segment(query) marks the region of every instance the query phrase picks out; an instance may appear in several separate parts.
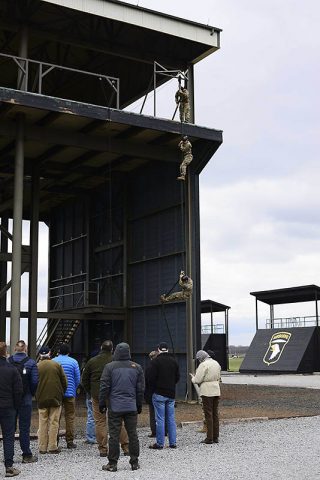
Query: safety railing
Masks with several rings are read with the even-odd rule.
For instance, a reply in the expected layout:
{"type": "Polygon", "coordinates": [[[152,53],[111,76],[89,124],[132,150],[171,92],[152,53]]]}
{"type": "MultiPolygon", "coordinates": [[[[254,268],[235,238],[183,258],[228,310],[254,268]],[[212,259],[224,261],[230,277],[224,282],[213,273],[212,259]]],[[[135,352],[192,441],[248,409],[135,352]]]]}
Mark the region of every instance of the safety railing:
{"type": "Polygon", "coordinates": [[[296,316],[294,317],[283,317],[271,319],[266,319],[266,329],[273,328],[287,328],[304,327],[317,326],[317,316],[296,316]]]}
{"type": "MultiPolygon", "coordinates": [[[[11,85],[2,85],[1,74],[0,77],[0,85],[18,89],[34,93],[52,95],[52,91],[46,91],[44,83],[53,72],[58,72],[70,75],[69,80],[78,81],[78,84],[81,84],[80,77],[85,76],[94,80],[93,88],[98,89],[99,85],[102,90],[103,97],[105,106],[112,107],[119,109],[120,93],[120,80],[119,78],[63,66],[54,64],[47,63],[7,54],[0,53],[0,72],[4,70],[3,65],[9,62],[15,64],[17,71],[17,82],[15,86],[11,85]]],[[[70,96],[61,96],[60,90],[56,96],[63,98],[70,99],[70,96]]],[[[84,81],[83,91],[86,93],[88,87],[84,81]]],[[[102,102],[97,104],[102,105],[102,102]]]]}
{"type": "Polygon", "coordinates": [[[201,328],[201,334],[210,334],[212,333],[219,334],[217,333],[221,334],[225,333],[225,331],[224,324],[215,324],[213,325],[210,324],[206,325],[202,325],[201,328]]]}
{"type": "Polygon", "coordinates": [[[49,295],[50,303],[50,310],[60,310],[64,308],[76,308],[88,306],[90,304],[98,304],[98,299],[99,295],[98,290],[98,284],[94,282],[81,281],[72,283],[64,284],[52,287],[49,288],[50,296],[49,295]]]}

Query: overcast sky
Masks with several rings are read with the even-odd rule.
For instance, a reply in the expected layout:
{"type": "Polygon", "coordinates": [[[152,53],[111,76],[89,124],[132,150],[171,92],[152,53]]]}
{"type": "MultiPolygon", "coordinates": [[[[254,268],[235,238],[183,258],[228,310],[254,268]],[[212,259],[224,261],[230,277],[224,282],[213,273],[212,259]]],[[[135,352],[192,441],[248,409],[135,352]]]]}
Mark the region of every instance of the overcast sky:
{"type": "MultiPolygon", "coordinates": [[[[142,0],[139,5],[221,28],[221,49],[196,66],[196,124],[224,130],[224,142],[201,175],[201,226],[202,296],[231,306],[230,317],[230,343],[248,345],[255,332],[255,309],[254,298],[248,294],[252,291],[319,283],[320,253],[319,132],[319,109],[320,0],[199,0],[195,2],[142,0]]],[[[275,316],[302,314],[314,315],[314,304],[275,306],[275,316]]],[[[267,308],[261,308],[260,327],[269,313],[267,308]]]]}
{"type": "MultiPolygon", "coordinates": [[[[164,0],[142,0],[129,3],[157,10],[221,28],[221,49],[198,64],[195,69],[196,95],[196,124],[224,130],[224,143],[201,174],[201,222],[202,296],[231,306],[230,317],[230,344],[250,344],[255,328],[254,298],[248,293],[252,291],[319,283],[320,258],[319,185],[319,104],[320,0],[199,0],[195,2],[164,0]]],[[[314,314],[314,305],[306,304],[299,306],[293,304],[285,307],[275,307],[275,315],[314,314]]],[[[46,309],[42,293],[46,291],[46,280],[40,280],[40,308],[46,309]]],[[[268,309],[261,309],[261,328],[268,313],[268,309]]],[[[43,279],[46,270],[41,266],[43,279]]]]}

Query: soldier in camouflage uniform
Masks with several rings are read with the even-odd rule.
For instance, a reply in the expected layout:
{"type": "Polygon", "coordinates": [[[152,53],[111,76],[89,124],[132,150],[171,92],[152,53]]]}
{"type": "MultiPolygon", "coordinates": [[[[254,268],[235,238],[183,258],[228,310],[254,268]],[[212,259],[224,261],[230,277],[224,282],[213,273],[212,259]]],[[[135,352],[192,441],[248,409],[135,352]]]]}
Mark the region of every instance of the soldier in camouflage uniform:
{"type": "Polygon", "coordinates": [[[161,295],[160,298],[161,303],[165,303],[170,302],[177,300],[186,300],[191,297],[193,290],[193,282],[191,278],[186,275],[184,271],[181,271],[179,279],[179,285],[181,286],[182,290],[168,295],[161,295]]]}
{"type": "Polygon", "coordinates": [[[186,176],[187,166],[191,163],[193,159],[192,150],[192,146],[188,139],[188,136],[184,136],[178,145],[183,155],[183,159],[181,164],[180,165],[180,176],[177,177],[178,180],[182,180],[184,181],[186,176]]]}
{"type": "Polygon", "coordinates": [[[175,100],[177,105],[179,105],[180,121],[184,123],[189,123],[190,121],[190,107],[189,96],[189,92],[186,87],[183,87],[179,86],[179,88],[175,95],[175,100]]]}

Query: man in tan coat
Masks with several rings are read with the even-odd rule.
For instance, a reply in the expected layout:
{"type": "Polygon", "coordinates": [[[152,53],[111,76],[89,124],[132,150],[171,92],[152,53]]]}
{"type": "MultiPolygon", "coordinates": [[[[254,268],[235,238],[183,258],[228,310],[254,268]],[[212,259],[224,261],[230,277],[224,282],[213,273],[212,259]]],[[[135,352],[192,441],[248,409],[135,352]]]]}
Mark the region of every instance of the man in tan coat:
{"type": "Polygon", "coordinates": [[[200,362],[195,375],[191,374],[192,380],[194,384],[199,386],[200,393],[207,429],[207,436],[201,443],[209,444],[218,443],[219,441],[219,426],[218,407],[220,395],[220,382],[221,368],[218,362],[212,359],[207,352],[203,350],[199,350],[196,355],[197,360],[200,362]]]}
{"type": "Polygon", "coordinates": [[[49,453],[54,454],[60,453],[57,443],[63,396],[67,388],[67,379],[61,365],[55,362],[51,361],[51,353],[49,347],[45,346],[39,350],[40,357],[40,361],[38,365],[39,377],[39,382],[36,394],[36,399],[38,404],[39,420],[38,440],[39,450],[41,454],[49,453]]]}

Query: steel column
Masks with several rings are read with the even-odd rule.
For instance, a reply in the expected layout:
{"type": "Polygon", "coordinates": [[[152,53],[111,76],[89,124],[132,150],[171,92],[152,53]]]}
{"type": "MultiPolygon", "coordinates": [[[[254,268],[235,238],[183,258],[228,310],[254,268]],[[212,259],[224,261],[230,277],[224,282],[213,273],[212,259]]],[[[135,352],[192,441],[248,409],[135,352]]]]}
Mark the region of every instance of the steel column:
{"type": "Polygon", "coordinates": [[[318,328],[319,324],[318,308],[318,300],[317,291],[315,291],[315,299],[316,315],[316,325],[318,328]]]}
{"type": "Polygon", "coordinates": [[[35,359],[37,352],[37,307],[38,285],[38,261],[39,217],[39,200],[40,196],[39,191],[39,167],[33,167],[32,178],[31,195],[32,203],[31,210],[30,233],[31,261],[31,266],[29,276],[29,305],[28,328],[28,347],[29,356],[35,359]]]}
{"type": "Polygon", "coordinates": [[[258,326],[258,301],[256,297],[255,299],[256,315],[256,331],[257,331],[259,327],[258,326]]]}
{"type": "MultiPolygon", "coordinates": [[[[1,341],[6,341],[6,309],[7,303],[6,294],[4,294],[0,301],[0,337],[1,341]]],[[[6,287],[7,283],[7,262],[0,262],[0,291],[6,287]]],[[[0,251],[2,253],[8,253],[8,239],[4,232],[0,230],[0,240],[1,238],[0,251]]],[[[1,221],[1,226],[8,230],[8,219],[6,216],[2,216],[1,221]]]]}
{"type": "Polygon", "coordinates": [[[195,101],[194,94],[195,90],[194,85],[194,66],[193,64],[189,64],[188,69],[188,89],[189,93],[190,111],[190,117],[191,123],[195,124],[195,101]]]}
{"type": "Polygon", "coordinates": [[[16,140],[15,163],[14,190],[13,226],[12,261],[12,276],[11,299],[11,313],[10,336],[10,341],[11,350],[12,352],[15,344],[19,339],[20,331],[20,316],[21,294],[21,280],[22,268],[21,264],[22,250],[22,226],[23,204],[23,186],[24,164],[24,118],[23,114],[19,114],[17,118],[16,140]]]}
{"type": "MultiPolygon", "coordinates": [[[[186,203],[187,207],[185,221],[186,231],[186,271],[187,275],[191,277],[195,283],[197,269],[195,267],[196,258],[195,251],[195,241],[194,237],[195,233],[194,210],[196,200],[194,197],[194,189],[195,175],[189,170],[187,178],[187,182],[185,182],[186,190],[186,203]]],[[[194,326],[196,322],[197,314],[196,308],[197,300],[194,293],[186,303],[186,342],[187,364],[187,397],[189,401],[192,400],[193,392],[191,378],[188,374],[189,372],[193,372],[195,367],[194,362],[195,353],[194,349],[195,347],[194,340],[195,336],[194,331],[194,326]]],[[[194,291],[198,290],[200,284],[198,284],[194,291]]]]}
{"type": "Polygon", "coordinates": [[[227,364],[227,370],[229,370],[229,310],[228,307],[225,311],[225,326],[226,342],[226,346],[227,364]]]}
{"type": "Polygon", "coordinates": [[[270,305],[270,327],[273,328],[274,328],[274,305],[270,305]]]}

